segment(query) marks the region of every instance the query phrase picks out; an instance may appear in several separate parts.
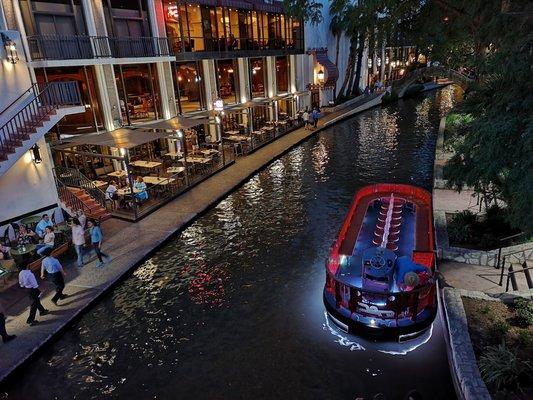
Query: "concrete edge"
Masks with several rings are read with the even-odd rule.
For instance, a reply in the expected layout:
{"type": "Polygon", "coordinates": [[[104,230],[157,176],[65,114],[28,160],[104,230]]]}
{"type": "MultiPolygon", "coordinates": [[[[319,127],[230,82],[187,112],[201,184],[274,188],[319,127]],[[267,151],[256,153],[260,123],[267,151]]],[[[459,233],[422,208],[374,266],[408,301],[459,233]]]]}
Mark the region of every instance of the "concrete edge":
{"type": "Polygon", "coordinates": [[[384,92],[373,99],[362,105],[352,110],[348,111],[341,115],[331,119],[330,121],[325,122],[322,129],[326,128],[347,118],[360,112],[365,111],[381,104],[384,92]]]}
{"type": "Polygon", "coordinates": [[[491,400],[491,396],[481,376],[468,331],[468,324],[461,296],[461,291],[451,288],[444,288],[443,293],[443,305],[445,320],[447,328],[446,332],[448,336],[447,341],[449,345],[449,359],[450,371],[456,384],[456,389],[457,395],[460,400],[491,400]]]}
{"type": "MultiPolygon", "coordinates": [[[[66,329],[99,301],[105,295],[109,292],[117,285],[129,276],[137,267],[148,259],[156,252],[176,235],[186,229],[199,218],[210,210],[223,199],[243,186],[252,176],[265,169],[266,167],[318,133],[328,128],[331,124],[325,123],[323,126],[316,129],[275,155],[260,166],[249,173],[231,188],[223,192],[206,205],[205,207],[196,213],[193,213],[183,225],[174,231],[165,233],[160,241],[141,258],[125,269],[112,279],[99,287],[97,293],[85,305],[74,312],[64,323],[60,325],[53,331],[49,333],[46,337],[39,345],[34,347],[30,353],[22,358],[9,370],[0,372],[0,383],[7,379],[21,367],[33,358],[37,356],[44,346],[66,329]]],[[[371,101],[359,107],[357,113],[370,109],[377,105],[371,101]]],[[[346,113],[333,119],[341,117],[338,121],[352,115],[357,114],[351,110],[346,113]]],[[[209,181],[210,177],[201,182],[209,181]]]]}

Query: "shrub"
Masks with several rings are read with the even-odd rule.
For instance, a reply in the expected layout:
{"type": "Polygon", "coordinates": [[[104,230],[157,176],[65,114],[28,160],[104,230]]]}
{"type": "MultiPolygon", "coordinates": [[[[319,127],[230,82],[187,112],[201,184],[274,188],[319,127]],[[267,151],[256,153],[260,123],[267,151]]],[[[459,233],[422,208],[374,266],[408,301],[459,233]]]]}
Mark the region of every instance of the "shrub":
{"type": "Polygon", "coordinates": [[[450,241],[458,243],[465,243],[472,239],[477,222],[476,215],[469,210],[465,210],[456,214],[452,219],[447,228],[450,241]]]}
{"type": "Polygon", "coordinates": [[[489,335],[492,340],[496,342],[501,342],[509,331],[510,329],[510,324],[503,320],[499,319],[498,319],[491,324],[488,329],[489,335]]]}
{"type": "Polygon", "coordinates": [[[533,370],[531,364],[527,361],[522,360],[502,342],[497,346],[490,346],[485,349],[485,353],[480,357],[479,364],[481,374],[486,383],[494,386],[497,390],[509,388],[514,388],[519,386],[520,378],[526,374],[533,370]]]}
{"type": "Polygon", "coordinates": [[[522,348],[526,348],[533,347],[533,334],[527,330],[523,329],[525,330],[520,330],[518,333],[517,340],[519,344],[522,348]]]}
{"type": "Polygon", "coordinates": [[[514,303],[516,308],[516,314],[520,322],[528,326],[533,325],[533,301],[522,298],[518,298],[514,303]]]}

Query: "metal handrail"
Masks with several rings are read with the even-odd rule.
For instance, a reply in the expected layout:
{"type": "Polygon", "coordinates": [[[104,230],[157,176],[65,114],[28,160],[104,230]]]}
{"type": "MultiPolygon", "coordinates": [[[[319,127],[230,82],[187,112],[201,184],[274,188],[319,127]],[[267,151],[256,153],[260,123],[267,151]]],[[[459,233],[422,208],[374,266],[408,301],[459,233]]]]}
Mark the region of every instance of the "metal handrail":
{"type": "Polygon", "coordinates": [[[282,38],[259,39],[248,37],[217,37],[189,36],[185,35],[183,36],[172,36],[168,37],[173,53],[176,54],[191,52],[208,52],[212,51],[219,52],[235,51],[268,50],[299,49],[303,49],[301,40],[294,39],[290,40],[282,38]],[[198,49],[196,42],[203,42],[203,50],[198,49]]]}
{"type": "Polygon", "coordinates": [[[67,186],[80,188],[84,190],[105,209],[106,209],[105,193],[101,190],[88,178],[78,170],[73,168],[59,167],[54,167],[54,174],[56,179],[60,179],[67,186]]]}
{"type": "Polygon", "coordinates": [[[27,134],[36,128],[54,110],[66,106],[77,106],[82,104],[78,83],[74,81],[66,82],[53,82],[46,84],[42,90],[27,104],[23,108],[0,127],[0,150],[6,153],[10,152],[22,142],[27,139],[27,134]]]}
{"type": "Polygon", "coordinates": [[[526,267],[520,270],[512,271],[510,270],[511,266],[510,265],[509,270],[507,275],[506,286],[506,293],[509,289],[509,285],[512,275],[513,277],[516,273],[523,272],[525,273],[525,271],[533,270],[533,267],[526,267]]]}
{"type": "MultiPolygon", "coordinates": [[[[503,286],[503,279],[505,268],[506,260],[508,260],[510,256],[511,257],[516,257],[517,254],[522,253],[525,251],[533,249],[533,244],[532,242],[531,246],[524,249],[518,250],[514,252],[504,255],[502,259],[500,279],[499,286],[503,286]]],[[[507,275],[508,276],[509,276],[509,272],[513,272],[508,270],[510,268],[512,264],[510,264],[508,268],[507,275]]],[[[500,247],[499,256],[501,253],[501,249],[500,247]]]]}
{"type": "Polygon", "coordinates": [[[75,35],[35,35],[27,37],[31,58],[34,60],[51,60],[74,59],[142,57],[171,56],[169,43],[167,37],[118,37],[75,35]]]}
{"type": "MultiPolygon", "coordinates": [[[[525,232],[520,232],[520,233],[512,235],[502,238],[499,239],[500,242],[504,242],[511,239],[525,235],[525,232]]],[[[498,249],[498,253],[495,265],[495,268],[498,269],[500,268],[501,255],[503,247],[501,247],[498,249]]],[[[510,253],[509,255],[513,254],[514,253],[510,253]]],[[[517,253],[519,252],[521,251],[517,251],[517,253]]]]}
{"type": "Polygon", "coordinates": [[[60,179],[55,175],[56,188],[57,187],[59,197],[65,204],[65,205],[70,207],[75,206],[77,210],[83,210],[84,214],[89,214],[91,209],[69,190],[67,185],[60,179]]]}
{"type": "Polygon", "coordinates": [[[38,90],[38,84],[34,83],[27,89],[23,92],[14,100],[6,107],[0,112],[0,117],[4,114],[14,105],[25,96],[28,92],[32,91],[34,92],[34,96],[37,96],[38,90]]]}

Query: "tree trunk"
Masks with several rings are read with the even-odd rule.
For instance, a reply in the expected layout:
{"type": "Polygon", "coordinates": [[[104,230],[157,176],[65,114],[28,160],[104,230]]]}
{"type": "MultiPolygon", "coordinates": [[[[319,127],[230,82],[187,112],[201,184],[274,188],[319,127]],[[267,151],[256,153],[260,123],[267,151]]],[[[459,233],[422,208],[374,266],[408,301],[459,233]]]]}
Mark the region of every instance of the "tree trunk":
{"type": "Polygon", "coordinates": [[[351,89],[351,93],[356,95],[360,94],[359,82],[360,82],[362,66],[362,62],[365,44],[365,37],[364,32],[360,32],[358,40],[359,45],[357,55],[357,63],[355,75],[355,80],[351,89]]]}
{"type": "Polygon", "coordinates": [[[344,94],[344,92],[346,88],[353,69],[354,54],[353,53],[353,46],[350,47],[350,52],[348,58],[348,62],[346,68],[346,72],[343,83],[339,91],[339,96],[344,94]]]}
{"type": "MultiPolygon", "coordinates": [[[[339,50],[340,40],[342,33],[339,33],[336,37],[336,49],[335,64],[337,67],[338,69],[339,50]]],[[[337,86],[337,82],[336,80],[334,87],[334,101],[336,100],[337,96],[337,90],[336,92],[337,86]]]]}

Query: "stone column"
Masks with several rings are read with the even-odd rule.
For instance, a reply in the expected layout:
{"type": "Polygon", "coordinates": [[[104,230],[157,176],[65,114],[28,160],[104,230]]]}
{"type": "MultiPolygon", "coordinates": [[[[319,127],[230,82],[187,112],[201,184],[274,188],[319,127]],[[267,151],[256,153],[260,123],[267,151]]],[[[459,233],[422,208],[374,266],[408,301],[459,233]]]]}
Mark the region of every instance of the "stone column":
{"type": "MultiPolygon", "coordinates": [[[[202,60],[203,80],[203,85],[205,92],[206,105],[208,110],[213,110],[213,102],[218,96],[215,77],[216,71],[214,60],[202,60]]],[[[209,126],[209,132],[212,141],[218,141],[217,127],[211,123],[209,126]]]]}
{"type": "Polygon", "coordinates": [[[238,78],[239,88],[239,99],[242,104],[250,100],[250,93],[249,70],[249,64],[247,58],[238,58],[237,61],[238,78]]]}

